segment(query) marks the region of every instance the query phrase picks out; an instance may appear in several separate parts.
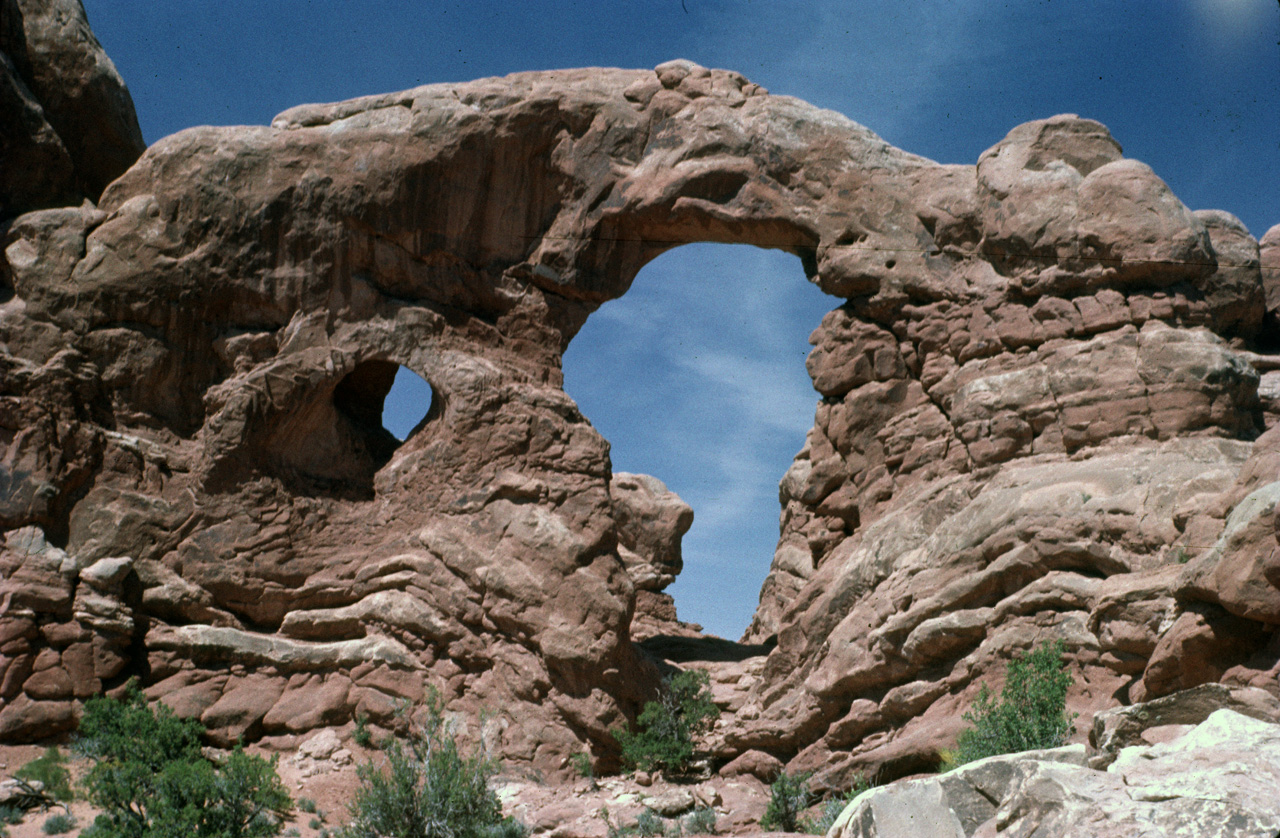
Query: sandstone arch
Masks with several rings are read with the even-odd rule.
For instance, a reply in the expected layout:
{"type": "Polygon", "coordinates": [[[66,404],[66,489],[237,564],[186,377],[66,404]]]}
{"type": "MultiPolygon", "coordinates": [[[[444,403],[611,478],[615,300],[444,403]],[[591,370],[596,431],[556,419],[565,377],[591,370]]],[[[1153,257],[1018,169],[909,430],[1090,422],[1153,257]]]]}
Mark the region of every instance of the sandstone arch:
{"type": "MultiPolygon", "coordinates": [[[[800,261],[790,253],[751,246],[697,243],[670,249],[644,266],[624,296],[605,304],[589,319],[563,355],[565,390],[610,444],[613,470],[644,471],[660,478],[695,510],[694,522],[683,540],[684,569],[665,593],[673,596],[681,616],[724,638],[739,638],[750,619],[779,536],[777,516],[767,510],[776,503],[778,480],[804,442],[816,397],[802,361],[811,329],[837,301],[806,281],[800,261]]],[[[661,629],[638,630],[637,623],[645,609],[638,591],[637,615],[632,621],[632,639],[661,629]]]]}
{"type": "MultiPolygon", "coordinates": [[[[1276,597],[1267,558],[1274,531],[1274,402],[1258,399],[1259,373],[1275,363],[1246,349],[1265,310],[1259,244],[1227,214],[1192,213],[1095,123],[1066,115],[1021,126],[972,166],[942,166],[891,147],[850,120],[762,90],[737,74],[674,61],[652,71],[574,70],[443,85],[285,112],[270,127],[190,129],[156,143],[93,204],[20,214],[7,227],[0,326],[5,528],[0,736],[21,740],[68,727],[82,697],[136,674],[183,713],[202,716],[218,738],[290,732],[365,712],[377,721],[432,683],[456,709],[500,705],[499,753],[558,772],[585,740],[607,759],[610,728],[649,694],[657,673],[628,639],[637,583],[623,560],[607,446],[560,388],[560,354],[595,306],[622,293],[647,259],[683,240],[746,242],[796,253],[821,289],[846,301],[824,319],[808,366],[822,399],[808,443],[781,485],[788,524],[750,636],[778,638],[716,746],[722,758],[761,748],[834,781],[856,766],[919,766],[978,683],[1038,633],[1067,635],[1084,683],[1072,700],[1087,709],[1205,679],[1266,680],[1276,597]],[[274,467],[315,415],[332,421],[333,393],[354,372],[358,391],[378,391],[382,363],[405,364],[431,381],[443,401],[439,419],[371,473],[372,493],[301,492],[274,467]],[[1196,554],[1184,568],[1165,549],[1180,541],[1196,554]]],[[[304,457],[281,466],[304,475],[320,467],[304,457]]]]}

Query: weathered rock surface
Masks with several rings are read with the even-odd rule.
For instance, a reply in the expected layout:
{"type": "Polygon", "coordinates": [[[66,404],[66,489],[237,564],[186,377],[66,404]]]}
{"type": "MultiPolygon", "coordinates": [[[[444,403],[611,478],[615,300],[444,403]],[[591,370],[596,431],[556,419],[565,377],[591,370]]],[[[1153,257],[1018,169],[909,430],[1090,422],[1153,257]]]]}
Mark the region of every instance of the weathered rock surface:
{"type": "Polygon", "coordinates": [[[831,838],[908,838],[920,835],[972,838],[1001,835],[1034,835],[1049,838],[1112,836],[1273,836],[1280,827],[1280,809],[1271,790],[1280,777],[1280,703],[1264,692],[1218,688],[1175,694],[1156,702],[1123,709],[1123,724],[1095,725],[1095,735],[1105,728],[1111,735],[1101,740],[1103,760],[1088,767],[1083,745],[987,758],[934,777],[902,781],[866,792],[850,803],[828,834],[831,838]],[[1245,714],[1222,705],[1245,708],[1245,714]]]}
{"type": "Polygon", "coordinates": [[[614,517],[617,523],[618,552],[636,588],[635,613],[629,626],[632,640],[642,640],[659,634],[697,635],[698,627],[679,622],[673,598],[662,591],[672,583],[683,568],[681,539],[693,523],[693,509],[653,476],[617,472],[613,474],[610,485],[614,517]]]}
{"type": "Polygon", "coordinates": [[[140,156],[145,147],[129,92],[90,29],[80,0],[3,0],[0,4],[0,160],[0,223],[28,210],[78,203],[85,198],[96,201],[107,184],[125,171],[140,156]]]}
{"type": "Polygon", "coordinates": [[[269,127],[195,128],[158,141],[93,204],[50,187],[6,231],[3,271],[14,291],[0,306],[0,597],[0,737],[41,738],[73,724],[78,700],[130,677],[211,727],[214,741],[295,734],[362,711],[377,725],[433,687],[463,719],[490,707],[486,725],[467,729],[506,759],[564,773],[585,742],[606,764],[617,748],[608,731],[654,693],[660,671],[632,639],[688,636],[661,591],[678,570],[689,510],[654,479],[612,473],[606,444],[562,390],[561,354],[592,310],[625,292],[640,267],[677,241],[741,242],[793,252],[836,307],[815,330],[808,367],[820,396],[813,431],[781,483],[782,535],[744,653],[712,666],[726,717],[714,736],[719,761],[756,751],[835,788],[862,770],[886,779],[933,766],[980,683],[998,680],[1009,655],[1047,637],[1064,637],[1075,677],[1072,706],[1085,713],[1215,680],[1276,688],[1274,482],[1280,454],[1273,402],[1259,398],[1260,373],[1280,368],[1266,346],[1269,310],[1263,272],[1275,257],[1226,212],[1191,213],[1147,166],[1125,158],[1103,125],[1067,114],[1017,127],[973,166],[941,165],[896,149],[842,116],[766,92],[738,74],[675,61],[652,70],[568,70],[442,85],[283,112],[269,127]],[[380,406],[400,364],[432,384],[422,422],[402,445],[380,426],[380,406]]]}

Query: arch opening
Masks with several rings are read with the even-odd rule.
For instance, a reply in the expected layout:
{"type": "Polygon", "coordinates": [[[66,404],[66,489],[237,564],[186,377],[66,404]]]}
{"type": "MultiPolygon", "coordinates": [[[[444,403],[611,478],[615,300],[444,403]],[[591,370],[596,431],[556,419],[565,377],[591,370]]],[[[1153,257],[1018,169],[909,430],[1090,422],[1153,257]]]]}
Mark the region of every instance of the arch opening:
{"type": "Polygon", "coordinates": [[[338,383],[333,392],[333,404],[338,413],[348,421],[361,439],[368,454],[379,466],[388,460],[398,444],[398,440],[389,439],[390,433],[382,426],[382,405],[396,375],[397,365],[390,361],[374,360],[361,363],[338,383]]]}
{"type": "Polygon", "coordinates": [[[752,621],[779,537],[778,483],[805,442],[819,397],[804,367],[810,333],[839,302],[808,281],[801,260],[791,254],[744,245],[696,243],[666,251],[641,269],[627,294],[593,313],[564,354],[565,389],[610,444],[613,470],[656,476],[695,510],[693,524],[682,540],[683,571],[665,591],[675,599],[680,620],[701,624],[706,632],[736,640],[752,621]]]}
{"type": "Polygon", "coordinates": [[[291,482],[298,491],[356,498],[372,497],[374,475],[385,466],[402,443],[430,420],[437,402],[433,388],[426,381],[393,361],[375,359],[362,362],[333,386],[330,398],[314,399],[291,415],[277,430],[267,449],[276,452],[277,472],[291,482]]]}
{"type": "Polygon", "coordinates": [[[436,395],[431,384],[407,367],[400,366],[395,370],[392,383],[383,400],[380,420],[382,427],[396,439],[398,444],[406,440],[420,429],[438,410],[436,395]]]}

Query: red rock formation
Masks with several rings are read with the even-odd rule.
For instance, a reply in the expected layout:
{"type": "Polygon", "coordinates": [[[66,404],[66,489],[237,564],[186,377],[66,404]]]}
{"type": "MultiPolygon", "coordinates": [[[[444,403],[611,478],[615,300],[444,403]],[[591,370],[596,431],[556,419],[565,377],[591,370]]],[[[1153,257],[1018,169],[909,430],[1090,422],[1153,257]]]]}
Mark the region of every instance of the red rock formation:
{"type": "Polygon", "coordinates": [[[90,29],[80,0],[3,0],[0,4],[0,156],[5,164],[0,170],[0,221],[32,209],[77,203],[85,197],[96,201],[106,185],[129,168],[145,148],[129,92],[90,29]]]}
{"type": "Polygon", "coordinates": [[[1269,555],[1275,448],[1257,388],[1267,357],[1248,351],[1267,314],[1258,245],[1232,216],[1189,212],[1147,166],[1126,159],[1102,125],[1067,115],[1020,126],[972,166],[941,166],[896,149],[848,119],[763,90],[736,74],[677,61],[651,71],[569,70],[431,87],[284,112],[267,128],[194,128],[157,142],[93,204],[22,214],[8,229],[4,262],[16,293],[0,310],[0,424],[2,428],[0,737],[30,739],[73,724],[76,700],[140,674],[152,695],[205,722],[216,741],[291,734],[365,713],[377,724],[433,686],[455,710],[494,709],[481,735],[504,757],[563,772],[584,741],[604,757],[615,747],[607,732],[653,691],[658,671],[632,641],[632,626],[662,632],[661,588],[675,576],[688,509],[648,479],[611,473],[607,446],[561,389],[560,356],[586,317],[664,249],[689,241],[744,242],[793,252],[837,306],[814,332],[809,368],[821,398],[807,444],[781,483],[784,527],[748,641],[776,644],[765,660],[716,682],[731,713],[717,736],[719,756],[819,769],[832,785],[857,768],[901,775],[934,761],[979,683],[998,677],[1011,653],[1052,635],[1068,640],[1078,709],[1099,708],[1215,679],[1265,680],[1275,594],[1269,555]],[[432,412],[402,446],[380,428],[377,411],[399,364],[431,382],[432,412]]]}

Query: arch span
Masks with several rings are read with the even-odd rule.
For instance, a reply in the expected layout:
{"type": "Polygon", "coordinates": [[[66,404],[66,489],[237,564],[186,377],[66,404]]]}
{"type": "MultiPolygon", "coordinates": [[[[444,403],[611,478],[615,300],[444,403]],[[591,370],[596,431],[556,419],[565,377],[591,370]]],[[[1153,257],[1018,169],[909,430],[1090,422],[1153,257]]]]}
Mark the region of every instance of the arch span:
{"type": "MultiPolygon", "coordinates": [[[[261,680],[262,712],[215,715],[218,741],[287,734],[365,713],[389,725],[396,700],[434,686],[452,708],[498,707],[493,753],[561,774],[586,743],[602,768],[617,754],[610,730],[654,695],[659,673],[629,639],[636,589],[619,554],[608,446],[562,389],[562,352],[593,310],[622,295],[645,263],[681,242],[744,242],[799,254],[805,274],[844,303],[824,320],[807,366],[822,397],[808,440],[780,485],[787,533],[748,639],[778,638],[724,739],[725,759],[756,748],[832,778],[935,747],[929,738],[1012,649],[1007,645],[1049,626],[1068,625],[1108,689],[1169,692],[1183,669],[1164,645],[1107,647],[1107,637],[1149,637],[1137,622],[1093,638],[1089,587],[1164,560],[1146,538],[1114,544],[1108,514],[1138,495],[1167,506],[1136,509],[1131,531],[1215,539],[1234,486],[1251,445],[1268,446],[1252,361],[1228,341],[1249,341],[1264,309],[1257,243],[1230,215],[1192,213],[1094,122],[1064,115],[1019,127],[972,166],[943,166],[897,149],[844,117],[764,91],[738,74],[675,61],[648,71],[593,69],[515,75],[291,109],[268,126],[195,128],[158,141],[90,207],[25,214],[7,225],[4,338],[4,561],[17,583],[0,628],[16,650],[0,696],[0,733],[19,739],[74,725],[74,698],[122,683],[130,665],[155,680],[178,675],[212,707],[247,676],[261,680]],[[442,419],[384,464],[378,403],[393,377],[387,358],[425,372],[447,402],[442,419]],[[101,558],[134,563],[146,593],[67,634],[78,594],[62,567],[89,569],[101,558]],[[198,370],[197,385],[166,392],[165,408],[202,425],[174,436],[145,382],[164,369],[198,370]],[[1107,577],[1057,589],[1004,589],[1020,579],[1053,581],[1085,565],[1107,577]],[[214,347],[217,336],[242,335],[234,360],[214,347]],[[40,533],[69,532],[62,558],[40,533]],[[323,694],[328,716],[298,717],[323,694]]],[[[1271,625],[1278,609],[1202,575],[1180,589],[1271,625]]],[[[1227,645],[1206,654],[1230,666],[1248,647],[1227,645]]],[[[1245,531],[1270,538],[1275,528],[1262,519],[1245,531]]],[[[103,597],[122,590],[97,569],[103,597]]],[[[1161,582],[1151,602],[1174,601],[1161,582]]]]}
{"type": "MultiPolygon", "coordinates": [[[[673,597],[680,617],[724,638],[737,639],[750,622],[779,537],[777,485],[812,425],[817,395],[804,368],[808,334],[836,302],[806,281],[802,265],[790,254],[746,246],[698,243],[671,249],[645,266],[627,293],[592,315],[564,355],[565,389],[610,444],[613,471],[652,474],[694,508],[693,526],[683,538],[684,569],[665,593],[673,597]]],[[[642,596],[631,632],[637,638],[647,617],[642,596]]]]}

